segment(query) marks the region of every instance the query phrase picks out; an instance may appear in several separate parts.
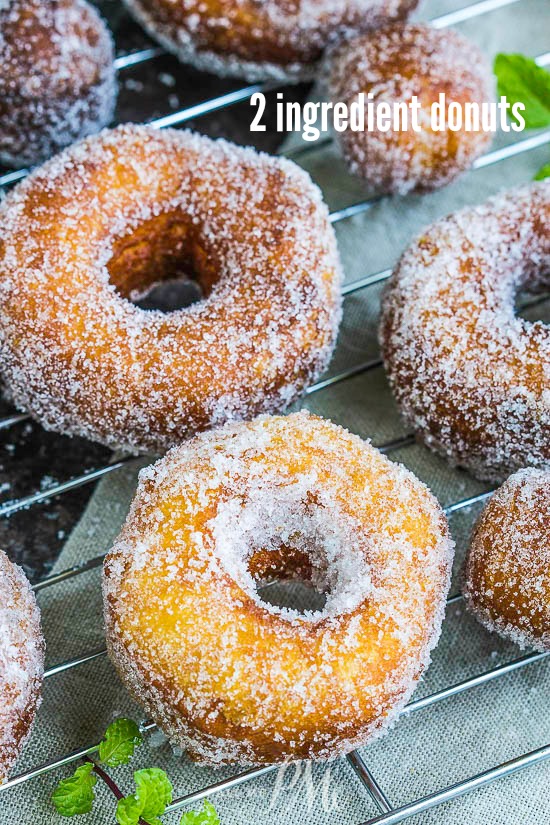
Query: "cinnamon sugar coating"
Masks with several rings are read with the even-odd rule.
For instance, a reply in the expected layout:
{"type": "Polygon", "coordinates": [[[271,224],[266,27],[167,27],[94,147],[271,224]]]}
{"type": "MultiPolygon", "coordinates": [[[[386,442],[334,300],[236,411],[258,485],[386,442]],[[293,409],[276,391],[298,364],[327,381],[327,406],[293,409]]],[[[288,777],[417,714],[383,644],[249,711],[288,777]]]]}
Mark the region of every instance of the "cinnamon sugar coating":
{"type": "Polygon", "coordinates": [[[412,693],[439,635],[449,581],[452,545],[441,508],[425,486],[402,466],[392,463],[369,444],[328,421],[303,412],[283,417],[263,417],[196,436],[141,473],[138,489],[126,523],[104,566],[104,603],[109,654],[127,688],[170,738],[198,761],[209,764],[279,763],[289,759],[325,759],[350,751],[382,732],[395,718],[412,693]],[[266,603],[257,587],[272,579],[306,579],[327,598],[321,610],[303,612],[266,603]]]}
{"type": "Polygon", "coordinates": [[[515,297],[519,290],[546,291],[550,285],[550,181],[543,181],[499,195],[479,207],[464,209],[432,225],[406,250],[393,273],[384,296],[380,335],[384,361],[393,393],[405,419],[428,446],[447,457],[454,464],[467,467],[477,478],[498,481],[525,465],[548,467],[550,463],[550,327],[541,321],[531,322],[515,315],[515,297]]]}
{"type": "Polygon", "coordinates": [[[444,186],[469,167],[491,142],[491,133],[480,131],[434,131],[430,124],[431,104],[439,102],[439,94],[445,94],[447,103],[455,101],[464,109],[465,104],[494,100],[494,80],[489,62],[474,44],[452,29],[436,29],[423,24],[405,25],[398,24],[377,32],[375,36],[362,35],[339,47],[331,58],[329,87],[331,99],[351,105],[359,93],[372,94],[374,106],[382,102],[391,104],[408,103],[415,94],[422,106],[419,119],[421,131],[416,133],[409,124],[408,131],[353,131],[349,129],[337,135],[346,161],[352,173],[364,179],[374,192],[403,194],[412,190],[429,190],[444,186]]]}
{"type": "Polygon", "coordinates": [[[22,570],[10,561],[4,552],[0,550],[0,784],[6,780],[9,772],[29,734],[39,704],[44,662],[44,641],[41,633],[39,612],[34,595],[22,570]]]}
{"type": "Polygon", "coordinates": [[[392,21],[405,19],[417,6],[419,0],[264,0],[260,2],[254,0],[191,0],[175,3],[171,0],[124,0],[129,9],[150,35],[185,62],[190,63],[200,69],[222,75],[243,77],[253,80],[265,79],[296,80],[313,76],[319,61],[330,44],[358,32],[372,31],[392,21]]]}
{"type": "Polygon", "coordinates": [[[467,562],[464,592],[467,604],[483,625],[520,645],[550,651],[550,471],[527,468],[511,476],[491,499],[485,508],[473,532],[467,562]]]}
{"type": "Polygon", "coordinates": [[[43,165],[8,195],[0,207],[0,374],[13,402],[55,431],[81,435],[114,447],[160,453],[198,431],[232,420],[284,409],[325,369],[332,353],[341,314],[341,274],[335,239],[321,195],[307,174],[291,162],[187,132],[126,125],[84,141],[43,165]],[[147,311],[128,301],[175,274],[192,278],[202,286],[204,300],[174,312],[147,311]]]}
{"type": "Polygon", "coordinates": [[[74,141],[98,131],[110,122],[113,116],[116,97],[113,42],[109,31],[95,9],[84,0],[4,0],[0,4],[0,163],[17,167],[39,163],[74,141]]]}

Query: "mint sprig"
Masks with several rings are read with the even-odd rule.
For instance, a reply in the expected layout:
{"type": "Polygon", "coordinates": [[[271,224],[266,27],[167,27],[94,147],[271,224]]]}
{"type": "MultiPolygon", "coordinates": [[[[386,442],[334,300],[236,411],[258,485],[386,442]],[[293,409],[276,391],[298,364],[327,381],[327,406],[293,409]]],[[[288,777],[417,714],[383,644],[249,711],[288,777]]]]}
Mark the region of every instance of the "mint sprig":
{"type": "Polygon", "coordinates": [[[520,54],[507,54],[501,53],[496,56],[494,64],[494,71],[497,78],[498,92],[500,96],[505,96],[510,104],[523,103],[525,107],[523,114],[526,128],[538,128],[550,125],[550,73],[540,66],[532,59],[520,54]]]}
{"type": "MultiPolygon", "coordinates": [[[[94,765],[91,761],[84,764],[77,767],[72,776],[61,780],[55,788],[51,798],[54,806],[60,815],[67,817],[91,812],[95,796],[93,789],[98,778],[93,774],[94,765]]],[[[142,744],[143,739],[136,723],[132,720],[121,717],[113,722],[107,729],[98,749],[99,763],[111,767],[122,765],[128,763],[133,755],[136,746],[142,744]]]]}
{"type": "Polygon", "coordinates": [[[166,773],[157,767],[135,771],[134,778],[136,789],[135,794],[119,800],[116,810],[116,818],[118,825],[138,825],[140,819],[151,825],[162,825],[159,817],[165,812],[167,805],[171,802],[173,792],[172,785],[166,773]]]}
{"type": "Polygon", "coordinates": [[[184,813],[180,821],[180,825],[220,825],[220,819],[213,805],[206,799],[203,804],[202,810],[184,813]]]}
{"type": "Polygon", "coordinates": [[[103,739],[100,744],[98,753],[99,759],[103,765],[110,767],[115,767],[127,764],[133,756],[136,746],[142,745],[143,739],[138,726],[133,720],[121,717],[113,722],[107,729],[103,739]]]}
{"type": "Polygon", "coordinates": [[[534,178],[534,180],[542,180],[550,177],[550,163],[543,166],[537,173],[534,178]]]}
{"type": "MultiPolygon", "coordinates": [[[[550,125],[550,73],[540,66],[532,59],[520,54],[507,54],[501,53],[496,56],[494,64],[494,72],[496,76],[499,95],[507,97],[507,101],[512,106],[516,103],[522,103],[525,107],[522,115],[527,129],[544,127],[550,125]]],[[[550,177],[550,164],[545,164],[535,176],[534,180],[541,180],[550,177]]]]}
{"type": "Polygon", "coordinates": [[[87,762],[76,769],[73,775],[60,781],[53,792],[51,799],[54,806],[59,814],[64,817],[71,817],[75,815],[91,812],[95,796],[93,790],[98,778],[93,774],[94,764],[87,762]]]}

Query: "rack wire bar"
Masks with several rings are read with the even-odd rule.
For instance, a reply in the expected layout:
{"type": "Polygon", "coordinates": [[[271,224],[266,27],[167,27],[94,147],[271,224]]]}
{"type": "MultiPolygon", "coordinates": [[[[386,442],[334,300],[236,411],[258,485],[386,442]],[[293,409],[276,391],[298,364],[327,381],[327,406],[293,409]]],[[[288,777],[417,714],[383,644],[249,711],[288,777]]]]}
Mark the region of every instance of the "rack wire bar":
{"type": "Polygon", "coordinates": [[[550,744],[540,748],[487,770],[474,776],[419,799],[387,813],[365,821],[360,825],[396,825],[406,819],[464,795],[483,786],[510,775],[522,769],[542,763],[550,758],[550,744]]]}
{"type": "Polygon", "coordinates": [[[361,755],[357,751],[353,751],[346,756],[348,762],[352,767],[358,777],[370,794],[374,802],[380,811],[385,812],[391,811],[392,807],[387,797],[369,769],[361,755]]]}
{"type": "MultiPolygon", "coordinates": [[[[420,710],[476,687],[548,657],[550,653],[534,653],[466,679],[449,688],[445,688],[423,699],[408,704],[404,709],[404,713],[420,710]]],[[[14,777],[0,786],[0,793],[25,781],[31,780],[97,751],[99,743],[75,750],[63,756],[49,761],[38,767],[14,777]]],[[[267,767],[254,768],[204,788],[195,794],[180,798],[172,804],[178,807],[198,801],[213,793],[228,789],[249,779],[258,777],[278,766],[265,766],[267,767]]],[[[77,660],[57,666],[59,672],[74,667],[77,660]]],[[[148,731],[156,729],[156,725],[148,720],[143,727],[148,731]]],[[[105,653],[95,651],[89,655],[88,661],[105,653]]],[[[86,657],[81,657],[83,663],[86,657]]]]}
{"type": "MultiPolygon", "coordinates": [[[[205,115],[247,99],[257,91],[266,91],[276,88],[280,88],[281,84],[271,82],[242,88],[222,96],[210,99],[204,102],[150,122],[150,125],[160,128],[183,123],[192,118],[205,115]]],[[[515,3],[520,0],[481,0],[481,2],[474,3],[465,8],[434,18],[430,22],[435,28],[442,28],[471,19],[515,3]]],[[[115,58],[115,68],[125,69],[155,58],[164,53],[162,48],[152,47],[115,58]]],[[[26,168],[0,175],[0,187],[10,185],[25,177],[31,170],[26,168]]],[[[297,155],[309,150],[314,150],[331,142],[331,138],[318,141],[310,147],[299,147],[292,153],[297,155]]],[[[546,65],[550,60],[550,52],[535,58],[540,65],[546,65]]]]}
{"type": "Polygon", "coordinates": [[[10,501],[0,506],[0,518],[4,518],[9,516],[18,511],[29,507],[98,480],[104,476],[125,466],[138,459],[134,456],[127,456],[102,467],[88,472],[52,486],[45,490],[38,491],[30,495],[14,501],[10,501]]]}
{"type": "MultiPolygon", "coordinates": [[[[546,129],[537,134],[516,142],[511,143],[499,149],[490,152],[476,159],[470,168],[476,170],[490,166],[523,153],[546,145],[550,140],[550,129],[546,129]]],[[[330,213],[330,222],[334,224],[366,212],[389,196],[382,195],[360,201],[336,211],[330,213]]]]}

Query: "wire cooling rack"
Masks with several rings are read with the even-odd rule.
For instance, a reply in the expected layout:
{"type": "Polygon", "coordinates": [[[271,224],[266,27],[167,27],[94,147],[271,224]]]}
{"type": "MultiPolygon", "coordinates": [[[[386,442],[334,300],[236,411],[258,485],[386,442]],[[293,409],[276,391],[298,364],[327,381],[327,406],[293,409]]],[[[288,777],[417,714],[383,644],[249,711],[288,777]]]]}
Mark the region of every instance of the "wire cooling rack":
{"type": "MultiPolygon", "coordinates": [[[[371,797],[378,813],[360,825],[393,825],[516,772],[550,759],[550,744],[516,757],[456,783],[397,807],[393,807],[379,781],[373,774],[363,755],[355,751],[345,758],[371,797]]],[[[545,659],[549,653],[530,653],[477,674],[409,703],[407,713],[420,712],[445,700],[479,687],[545,659]]],[[[98,468],[18,499],[0,504],[0,519],[83,486],[92,484],[136,460],[131,457],[123,457],[98,468]]],[[[274,83],[250,84],[148,122],[159,129],[179,125],[249,99],[256,92],[273,90],[274,83]]],[[[175,811],[257,779],[276,770],[272,765],[242,771],[191,793],[179,796],[169,806],[168,811],[175,811]]],[[[10,789],[97,752],[98,742],[61,755],[15,776],[0,788],[0,795],[10,789]]],[[[544,130],[488,153],[475,162],[474,169],[481,169],[543,146],[550,141],[550,130],[544,130]]],[[[521,0],[482,0],[469,6],[432,19],[431,24],[439,28],[454,25],[500,9],[521,0]]],[[[381,359],[375,358],[343,370],[309,387],[305,395],[310,395],[382,366],[381,359]]],[[[34,585],[35,592],[43,591],[100,566],[104,557],[102,553],[85,562],[49,576],[34,585]]],[[[165,52],[156,45],[117,57],[116,66],[119,72],[130,72],[134,67],[160,57],[165,52]]],[[[48,680],[106,655],[105,648],[93,650],[49,668],[44,675],[48,680]]],[[[381,199],[371,198],[352,203],[331,213],[331,222],[335,224],[367,211],[381,199]]],[[[391,270],[386,269],[357,279],[343,287],[343,295],[350,295],[380,283],[389,277],[391,270]]],[[[445,511],[448,516],[485,501],[492,494],[490,490],[455,502],[446,507],[445,511]]],[[[382,452],[388,454],[414,443],[413,434],[406,434],[389,442],[377,445],[382,452]]],[[[29,170],[22,169],[0,175],[0,187],[5,189],[24,177],[29,170]]],[[[287,152],[288,156],[298,159],[306,153],[317,150],[331,139],[324,139],[287,152]]],[[[15,413],[0,419],[0,430],[6,430],[30,418],[25,413],[15,413]]],[[[540,66],[550,65],[550,51],[536,58],[540,66]]],[[[153,722],[143,722],[143,732],[151,732],[156,728],[153,722]]],[[[448,600],[449,605],[459,602],[461,597],[458,593],[448,600]]],[[[525,306],[533,306],[541,298],[529,301],[525,306]]]]}

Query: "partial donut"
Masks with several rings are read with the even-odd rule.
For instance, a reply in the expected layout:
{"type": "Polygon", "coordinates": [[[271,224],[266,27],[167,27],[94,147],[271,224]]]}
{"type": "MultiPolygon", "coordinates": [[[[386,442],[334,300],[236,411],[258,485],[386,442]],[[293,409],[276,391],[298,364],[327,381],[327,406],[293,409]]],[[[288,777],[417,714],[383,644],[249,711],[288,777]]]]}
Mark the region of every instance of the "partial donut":
{"type": "Polygon", "coordinates": [[[5,0],[0,6],[0,164],[17,167],[39,163],[78,139],[97,132],[112,120],[116,98],[113,42],[110,33],[95,9],[84,0],[5,0]]]}
{"type": "Polygon", "coordinates": [[[104,603],[109,654],[129,691],[174,742],[203,764],[281,763],[287,760],[330,758],[366,743],[388,726],[411,695],[439,635],[449,580],[452,545],[443,513],[428,489],[403,467],[393,464],[372,446],[330,422],[303,412],[284,417],[263,417],[196,437],[141,473],[138,490],[122,533],[104,564],[104,603]],[[327,596],[322,609],[304,612],[268,603],[257,589],[272,579],[302,579],[327,596]]]}
{"type": "Polygon", "coordinates": [[[201,430],[232,420],[285,409],[327,366],[334,346],[341,313],[341,274],[335,239],[320,192],[305,172],[291,162],[182,131],[125,126],[88,140],[66,151],[27,178],[0,204],[0,374],[14,403],[40,420],[45,427],[131,450],[161,452],[201,430]],[[175,277],[194,280],[202,289],[204,300],[175,312],[145,311],[132,302],[158,283],[175,277]]]}
{"type": "Polygon", "coordinates": [[[468,468],[477,478],[498,481],[525,465],[547,467],[550,462],[550,328],[541,321],[531,323],[516,315],[515,298],[518,291],[546,291],[550,285],[550,181],[543,181],[493,198],[480,207],[464,209],[436,223],[419,236],[403,255],[391,277],[384,297],[380,334],[384,361],[392,390],[405,420],[429,447],[446,456],[454,464],[468,468]]]}
{"type": "Polygon", "coordinates": [[[343,43],[331,58],[329,87],[332,100],[350,106],[359,94],[372,95],[370,101],[374,107],[384,102],[393,106],[401,103],[407,105],[415,95],[421,105],[419,119],[420,132],[414,131],[409,113],[406,131],[381,130],[374,124],[373,130],[354,131],[350,128],[337,134],[349,170],[364,180],[374,192],[404,194],[412,190],[429,190],[444,186],[469,167],[491,142],[491,133],[482,131],[450,130],[448,126],[440,131],[432,130],[430,122],[431,107],[444,93],[447,104],[452,101],[461,105],[463,115],[471,103],[479,105],[494,98],[494,80],[489,62],[475,45],[452,29],[436,29],[426,25],[395,25],[378,32],[374,36],[364,35],[343,43]]]}
{"type": "Polygon", "coordinates": [[[484,626],[524,647],[531,646],[541,650],[550,650],[550,470],[540,470],[529,468],[513,474],[493,496],[485,508],[473,532],[467,561],[464,594],[468,606],[484,626]]]}
{"type": "Polygon", "coordinates": [[[10,561],[4,552],[0,550],[0,785],[5,781],[29,734],[40,700],[44,660],[44,640],[41,632],[39,612],[33,592],[22,570],[10,561]]]}
{"type": "Polygon", "coordinates": [[[171,0],[125,0],[126,5],[151,36],[182,60],[204,70],[219,74],[257,79],[297,80],[313,76],[319,61],[330,44],[355,32],[371,31],[391,21],[404,19],[416,8],[419,0],[317,0],[313,3],[302,0],[228,0],[192,0],[176,3],[171,0]]]}

